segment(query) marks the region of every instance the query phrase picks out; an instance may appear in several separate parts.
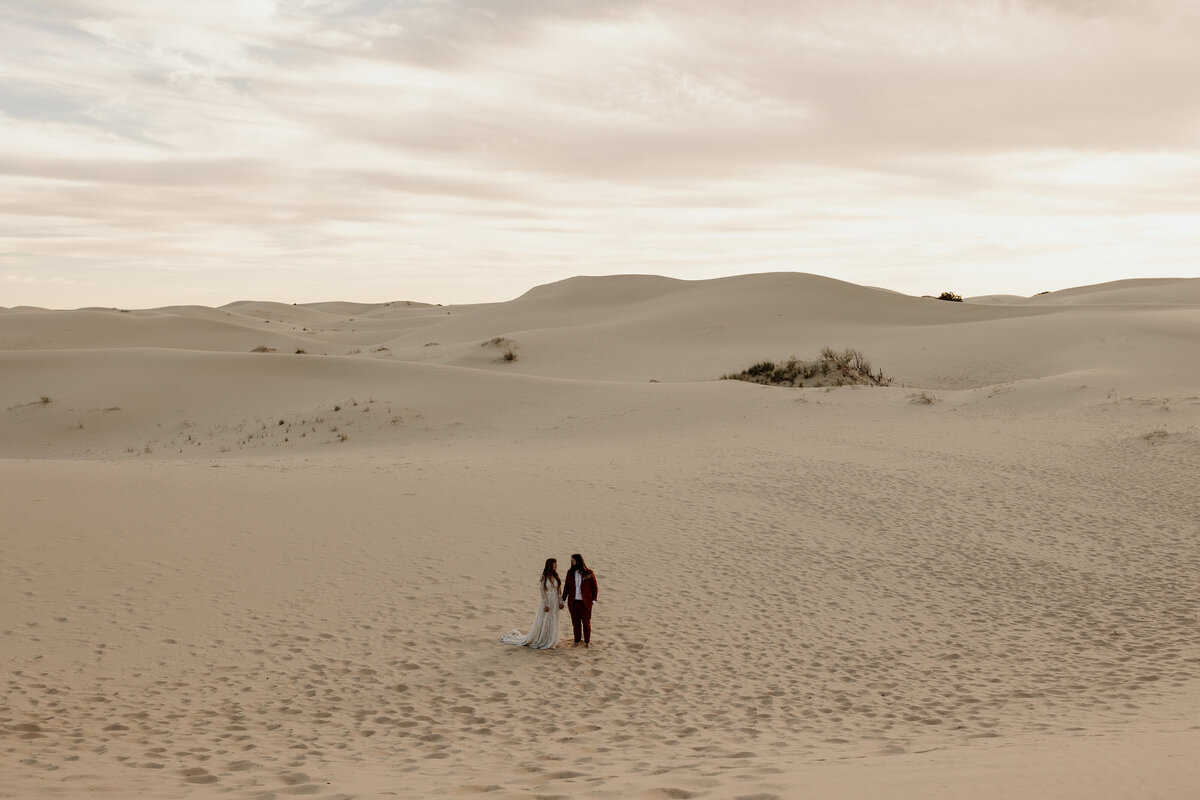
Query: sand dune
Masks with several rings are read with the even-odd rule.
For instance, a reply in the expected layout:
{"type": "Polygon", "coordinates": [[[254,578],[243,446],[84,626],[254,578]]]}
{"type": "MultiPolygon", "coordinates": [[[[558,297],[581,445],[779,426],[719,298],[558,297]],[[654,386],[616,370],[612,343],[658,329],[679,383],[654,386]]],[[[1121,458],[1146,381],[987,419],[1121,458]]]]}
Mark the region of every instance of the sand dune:
{"type": "Polygon", "coordinates": [[[691,282],[644,276],[575,278],[489,305],[239,303],[142,311],[9,309],[0,314],[0,492],[6,519],[0,543],[0,653],[6,672],[0,711],[0,797],[640,797],[1187,797],[1200,780],[1199,506],[1200,392],[1194,366],[1200,340],[1200,280],[1129,281],[989,304],[914,298],[808,275],[777,274],[691,282]],[[541,559],[583,551],[601,579],[594,648],[535,652],[498,644],[501,632],[528,624],[541,559]],[[858,347],[900,382],[890,388],[782,389],[715,379],[759,359],[813,354],[822,345],[858,347]]]}
{"type": "Polygon", "coordinates": [[[1028,303],[1053,305],[1092,304],[1122,306],[1139,305],[1194,306],[1200,302],[1200,279],[1133,279],[1068,289],[1036,296],[1028,299],[1028,303]]]}

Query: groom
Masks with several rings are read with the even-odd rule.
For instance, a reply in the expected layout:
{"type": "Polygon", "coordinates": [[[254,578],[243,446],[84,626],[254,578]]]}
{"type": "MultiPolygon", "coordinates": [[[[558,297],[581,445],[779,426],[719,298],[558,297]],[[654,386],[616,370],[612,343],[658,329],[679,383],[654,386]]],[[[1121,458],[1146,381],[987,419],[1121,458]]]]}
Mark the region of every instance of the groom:
{"type": "Polygon", "coordinates": [[[598,587],[594,572],[586,567],[583,558],[580,554],[573,554],[571,558],[571,566],[567,573],[564,583],[563,598],[567,603],[571,615],[574,637],[574,646],[578,647],[582,640],[585,648],[590,648],[591,620],[591,610],[598,593],[598,587]]]}

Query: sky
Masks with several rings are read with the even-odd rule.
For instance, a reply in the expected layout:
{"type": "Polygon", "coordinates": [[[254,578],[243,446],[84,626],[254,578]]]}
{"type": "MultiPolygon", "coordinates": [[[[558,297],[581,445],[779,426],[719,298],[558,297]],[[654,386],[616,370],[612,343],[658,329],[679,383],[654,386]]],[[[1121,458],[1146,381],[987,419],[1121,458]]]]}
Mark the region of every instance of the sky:
{"type": "Polygon", "coordinates": [[[0,307],[218,305],[239,300],[473,303],[508,300],[537,285],[576,275],[646,273],[693,280],[772,270],[808,272],[912,294],[1020,295],[1128,278],[1200,276],[1200,3],[1190,0],[207,0],[0,0],[0,307]]]}

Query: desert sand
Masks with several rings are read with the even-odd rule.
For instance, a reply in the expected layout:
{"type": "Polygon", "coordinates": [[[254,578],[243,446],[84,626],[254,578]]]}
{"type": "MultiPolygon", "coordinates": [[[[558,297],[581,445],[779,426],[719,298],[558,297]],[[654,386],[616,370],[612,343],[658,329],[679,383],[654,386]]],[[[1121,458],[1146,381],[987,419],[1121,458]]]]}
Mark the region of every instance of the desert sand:
{"type": "Polygon", "coordinates": [[[512,301],[474,305],[237,302],[220,308],[0,310],[0,664],[0,798],[572,797],[605,798],[1179,798],[1195,796],[1200,774],[1200,279],[1141,280],[952,304],[790,272],[691,282],[644,276],[582,277],[535,288],[512,301]],[[582,552],[600,580],[592,648],[562,646],[545,652],[499,644],[503,632],[530,624],[542,560],[582,552]],[[889,387],[778,388],[717,379],[761,359],[810,358],[823,346],[858,348],[897,383],[889,387]]]}

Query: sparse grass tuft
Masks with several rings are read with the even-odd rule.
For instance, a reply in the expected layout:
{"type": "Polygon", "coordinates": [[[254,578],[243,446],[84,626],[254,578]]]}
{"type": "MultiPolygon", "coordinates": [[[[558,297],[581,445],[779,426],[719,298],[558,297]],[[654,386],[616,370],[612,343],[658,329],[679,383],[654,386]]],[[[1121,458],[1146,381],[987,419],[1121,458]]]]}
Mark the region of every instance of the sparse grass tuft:
{"type": "Polygon", "coordinates": [[[940,397],[923,390],[922,392],[910,394],[909,397],[911,403],[921,405],[931,405],[941,401],[940,397]]]}
{"type": "Polygon", "coordinates": [[[32,407],[44,407],[54,402],[53,398],[47,395],[41,395],[38,399],[28,403],[15,405],[8,408],[9,411],[13,411],[18,409],[32,407]]]}
{"type": "Polygon", "coordinates": [[[255,353],[267,353],[276,352],[275,348],[265,345],[261,345],[252,349],[250,352],[255,353]]]}
{"type": "Polygon", "coordinates": [[[483,348],[490,346],[503,349],[500,360],[504,362],[514,362],[518,359],[516,342],[501,336],[497,336],[480,344],[483,348]]]}

